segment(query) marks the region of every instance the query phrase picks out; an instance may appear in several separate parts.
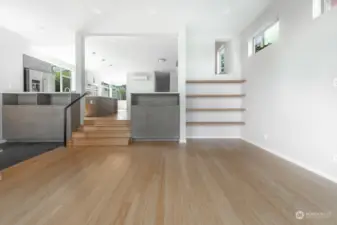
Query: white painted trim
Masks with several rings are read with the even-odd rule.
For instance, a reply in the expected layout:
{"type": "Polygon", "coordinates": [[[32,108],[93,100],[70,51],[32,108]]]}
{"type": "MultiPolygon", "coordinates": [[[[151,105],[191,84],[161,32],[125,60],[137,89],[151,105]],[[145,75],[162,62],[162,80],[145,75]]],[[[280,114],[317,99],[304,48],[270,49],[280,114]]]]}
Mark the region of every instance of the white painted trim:
{"type": "Polygon", "coordinates": [[[186,144],[187,142],[187,140],[185,139],[180,139],[179,142],[181,144],[186,144]]]}
{"type": "Polygon", "coordinates": [[[178,91],[180,95],[180,139],[186,141],[186,88],[187,66],[187,31],[185,26],[179,33],[178,38],[178,87],[178,91]]]}
{"type": "Polygon", "coordinates": [[[239,136],[212,136],[214,137],[208,136],[188,136],[187,139],[243,139],[239,136]]]}
{"type": "Polygon", "coordinates": [[[337,178],[331,176],[325,173],[312,168],[309,166],[303,163],[293,159],[289,157],[272,150],[264,147],[261,146],[263,145],[257,144],[252,141],[246,140],[248,139],[240,138],[244,141],[253,145],[278,157],[284,160],[294,164],[302,168],[319,176],[324,178],[337,184],[337,178]]]}

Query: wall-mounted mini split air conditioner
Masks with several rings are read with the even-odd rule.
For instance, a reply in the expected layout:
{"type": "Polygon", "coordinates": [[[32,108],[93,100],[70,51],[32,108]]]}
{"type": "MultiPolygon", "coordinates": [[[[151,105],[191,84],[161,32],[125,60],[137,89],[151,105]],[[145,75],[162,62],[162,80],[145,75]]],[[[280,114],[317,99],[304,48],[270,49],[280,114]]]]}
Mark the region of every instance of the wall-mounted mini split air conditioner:
{"type": "Polygon", "coordinates": [[[149,80],[149,77],[146,75],[134,75],[133,78],[133,80],[141,81],[145,81],[149,80]]]}

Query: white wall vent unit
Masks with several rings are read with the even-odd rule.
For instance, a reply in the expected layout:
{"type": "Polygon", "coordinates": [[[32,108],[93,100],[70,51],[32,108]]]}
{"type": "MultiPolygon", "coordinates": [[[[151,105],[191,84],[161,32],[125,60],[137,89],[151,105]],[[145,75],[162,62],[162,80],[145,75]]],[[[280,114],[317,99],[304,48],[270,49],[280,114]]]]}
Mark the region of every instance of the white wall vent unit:
{"type": "Polygon", "coordinates": [[[134,75],[133,78],[133,80],[141,81],[145,81],[149,80],[149,77],[146,75],[134,75]]]}

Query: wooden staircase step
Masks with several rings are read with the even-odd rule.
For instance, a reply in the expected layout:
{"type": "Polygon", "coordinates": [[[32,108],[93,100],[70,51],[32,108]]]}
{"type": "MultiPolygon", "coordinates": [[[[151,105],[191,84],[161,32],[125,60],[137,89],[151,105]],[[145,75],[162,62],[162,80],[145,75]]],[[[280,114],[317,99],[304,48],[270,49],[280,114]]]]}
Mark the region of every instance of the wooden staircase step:
{"type": "Polygon", "coordinates": [[[73,138],[72,141],[72,146],[76,147],[77,146],[125,146],[129,145],[130,141],[130,138],[73,138]]]}
{"type": "Polygon", "coordinates": [[[75,138],[110,138],[121,137],[130,138],[131,136],[131,134],[129,130],[119,130],[115,131],[101,131],[77,132],[73,132],[72,137],[75,138]]]}
{"type": "Polygon", "coordinates": [[[107,119],[103,120],[89,120],[85,119],[84,121],[84,125],[88,125],[103,126],[115,126],[128,125],[131,123],[127,120],[105,120],[107,119]]]}
{"type": "Polygon", "coordinates": [[[130,130],[129,126],[96,126],[90,125],[92,126],[86,125],[82,126],[79,130],[80,131],[88,132],[93,131],[128,131],[130,130]]]}

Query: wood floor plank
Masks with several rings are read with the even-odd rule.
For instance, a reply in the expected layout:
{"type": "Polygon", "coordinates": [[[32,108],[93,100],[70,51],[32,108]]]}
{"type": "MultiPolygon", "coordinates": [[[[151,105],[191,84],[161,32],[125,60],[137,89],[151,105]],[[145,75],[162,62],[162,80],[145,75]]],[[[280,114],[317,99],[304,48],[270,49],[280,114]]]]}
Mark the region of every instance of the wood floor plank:
{"type": "Polygon", "coordinates": [[[173,143],[136,143],[123,147],[89,147],[66,150],[61,148],[39,156],[3,171],[4,178],[0,183],[0,225],[139,225],[173,225],[177,224],[188,225],[302,225],[337,225],[337,185],[276,157],[258,148],[240,140],[189,140],[186,146],[173,143]],[[296,219],[295,214],[299,209],[307,213],[322,213],[321,217],[313,218],[296,219]]]}

